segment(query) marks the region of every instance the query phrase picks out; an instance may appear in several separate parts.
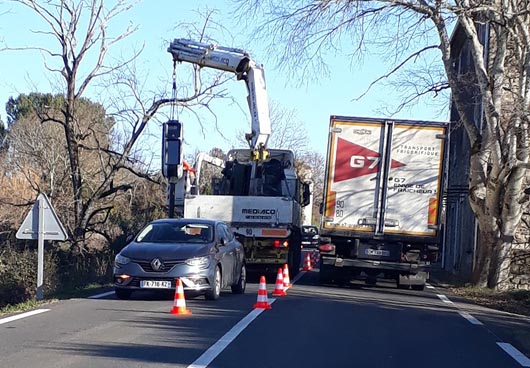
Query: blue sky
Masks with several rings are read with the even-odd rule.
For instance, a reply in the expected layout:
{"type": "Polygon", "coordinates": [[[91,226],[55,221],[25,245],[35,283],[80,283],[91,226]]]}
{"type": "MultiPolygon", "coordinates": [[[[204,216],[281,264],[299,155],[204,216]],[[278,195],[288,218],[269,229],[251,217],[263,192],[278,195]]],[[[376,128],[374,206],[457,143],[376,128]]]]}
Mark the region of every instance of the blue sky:
{"type": "MultiPolygon", "coordinates": [[[[232,6],[229,0],[213,0],[177,1],[164,0],[150,1],[143,0],[130,11],[120,16],[111,26],[118,32],[130,23],[138,25],[139,29],[130,39],[111,50],[109,57],[116,57],[145,42],[145,49],[137,63],[139,73],[145,80],[146,91],[165,89],[170,93],[171,85],[172,59],[166,50],[168,42],[174,38],[186,37],[185,33],[175,28],[179,23],[188,22],[203,23],[195,11],[206,7],[219,10],[214,19],[225,27],[233,37],[229,41],[226,34],[212,34],[222,46],[242,48],[250,52],[254,59],[265,66],[269,99],[288,109],[294,109],[308,133],[310,149],[325,154],[327,130],[330,115],[344,115],[374,117],[380,115],[377,111],[383,103],[399,99],[396,91],[386,86],[377,87],[359,101],[354,101],[355,97],[361,94],[373,80],[386,71],[386,67],[375,57],[365,59],[363,65],[356,65],[352,68],[348,59],[341,56],[331,56],[326,60],[332,73],[325,77],[315,77],[308,81],[299,81],[296,75],[288,75],[276,66],[277,56],[266,52],[263,46],[267,41],[253,38],[249,31],[236,22],[230,11],[232,6]]],[[[197,127],[193,117],[184,115],[178,116],[184,124],[186,149],[190,152],[197,147],[208,150],[215,146],[226,150],[237,144],[236,137],[239,131],[249,131],[250,122],[245,100],[246,92],[244,82],[234,80],[225,86],[241,106],[228,105],[224,102],[214,103],[211,107],[217,116],[222,135],[214,127],[209,115],[202,115],[203,133],[197,127]]],[[[0,53],[0,61],[3,71],[0,75],[0,117],[5,121],[5,111],[3,107],[9,96],[35,91],[56,93],[57,89],[53,87],[56,76],[46,73],[40,53],[34,52],[21,52],[0,53]]],[[[22,7],[0,1],[0,37],[10,46],[46,46],[49,39],[31,33],[28,24],[35,30],[44,29],[44,25],[29,11],[22,7]]],[[[447,116],[439,116],[438,111],[431,106],[420,105],[410,110],[405,110],[394,117],[408,119],[445,120],[447,116]]],[[[154,156],[160,153],[156,142],[161,134],[160,127],[153,127],[150,131],[154,156]]],[[[99,96],[89,90],[85,96],[96,101],[99,96]]],[[[178,66],[177,73],[184,73],[188,69],[178,66]]]]}

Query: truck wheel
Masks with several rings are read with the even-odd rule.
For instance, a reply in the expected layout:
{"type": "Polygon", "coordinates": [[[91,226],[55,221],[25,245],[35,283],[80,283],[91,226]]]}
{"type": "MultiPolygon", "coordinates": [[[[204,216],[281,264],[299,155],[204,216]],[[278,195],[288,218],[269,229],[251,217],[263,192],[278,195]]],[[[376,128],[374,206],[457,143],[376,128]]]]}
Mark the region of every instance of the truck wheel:
{"type": "Polygon", "coordinates": [[[377,282],[377,278],[372,276],[368,276],[370,277],[367,277],[365,281],[366,285],[372,286],[376,286],[377,282]]]}
{"type": "Polygon", "coordinates": [[[293,278],[295,276],[299,273],[300,265],[301,253],[299,249],[298,252],[293,250],[293,251],[290,250],[288,254],[288,265],[290,276],[290,278],[292,274],[293,278]]]}
{"type": "Polygon", "coordinates": [[[411,288],[412,290],[423,291],[425,287],[425,284],[420,284],[422,285],[411,285],[411,288]]]}
{"type": "Polygon", "coordinates": [[[324,266],[321,262],[319,269],[319,282],[322,284],[328,284],[332,283],[333,280],[332,273],[329,266],[324,266]]]}

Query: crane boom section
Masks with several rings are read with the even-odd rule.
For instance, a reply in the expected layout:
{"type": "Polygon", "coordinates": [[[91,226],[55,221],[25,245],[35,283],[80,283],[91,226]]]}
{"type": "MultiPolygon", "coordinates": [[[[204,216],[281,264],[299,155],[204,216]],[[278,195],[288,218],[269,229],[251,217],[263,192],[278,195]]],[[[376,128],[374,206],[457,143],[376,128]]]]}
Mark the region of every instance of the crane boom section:
{"type": "Polygon", "coordinates": [[[186,39],[175,39],[170,45],[168,50],[172,55],[174,60],[180,62],[186,62],[198,65],[201,67],[207,67],[229,72],[235,73],[238,80],[244,80],[246,84],[248,93],[247,102],[249,107],[251,118],[251,133],[248,135],[250,147],[255,150],[262,150],[266,149],[269,137],[271,133],[271,126],[269,113],[268,98],[266,87],[264,70],[262,66],[255,63],[246,52],[240,49],[223,47],[213,44],[208,44],[186,39]]]}

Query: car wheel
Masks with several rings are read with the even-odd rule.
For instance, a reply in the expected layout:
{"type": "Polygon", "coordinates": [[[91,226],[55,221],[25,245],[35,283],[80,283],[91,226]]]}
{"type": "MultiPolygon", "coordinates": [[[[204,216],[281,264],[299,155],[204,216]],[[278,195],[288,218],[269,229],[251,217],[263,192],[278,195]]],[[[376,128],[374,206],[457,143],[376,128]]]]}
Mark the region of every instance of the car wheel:
{"type": "Polygon", "coordinates": [[[132,292],[131,290],[123,289],[119,288],[115,288],[115,294],[119,299],[126,300],[130,299],[132,292]]]}
{"type": "Polygon", "coordinates": [[[216,267],[214,278],[214,281],[212,286],[211,289],[207,290],[205,294],[205,299],[210,300],[214,300],[218,299],[220,295],[221,285],[221,272],[219,267],[216,267]]]}
{"type": "Polygon", "coordinates": [[[246,266],[243,264],[241,268],[239,278],[237,283],[231,286],[232,293],[237,294],[242,294],[245,292],[246,284],[246,266]]]}

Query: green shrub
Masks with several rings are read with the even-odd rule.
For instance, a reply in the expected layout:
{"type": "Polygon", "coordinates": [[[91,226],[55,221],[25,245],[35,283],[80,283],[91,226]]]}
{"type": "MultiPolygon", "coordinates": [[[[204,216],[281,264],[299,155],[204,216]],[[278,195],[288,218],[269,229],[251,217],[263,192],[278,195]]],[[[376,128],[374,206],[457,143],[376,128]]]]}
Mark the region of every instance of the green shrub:
{"type": "MultiPolygon", "coordinates": [[[[0,307],[20,303],[36,298],[37,274],[38,261],[37,258],[37,251],[29,249],[17,250],[10,247],[5,247],[0,250],[0,307]]],[[[57,275],[57,259],[53,252],[46,251],[44,259],[43,291],[45,296],[54,292],[60,288],[57,275]]]]}

